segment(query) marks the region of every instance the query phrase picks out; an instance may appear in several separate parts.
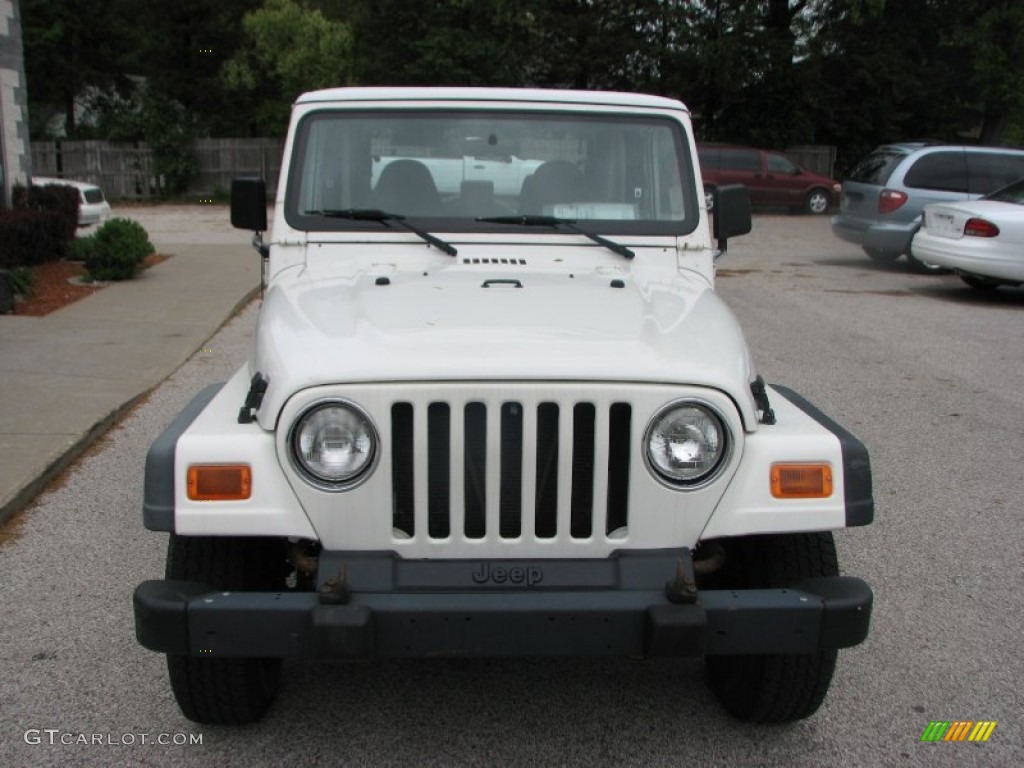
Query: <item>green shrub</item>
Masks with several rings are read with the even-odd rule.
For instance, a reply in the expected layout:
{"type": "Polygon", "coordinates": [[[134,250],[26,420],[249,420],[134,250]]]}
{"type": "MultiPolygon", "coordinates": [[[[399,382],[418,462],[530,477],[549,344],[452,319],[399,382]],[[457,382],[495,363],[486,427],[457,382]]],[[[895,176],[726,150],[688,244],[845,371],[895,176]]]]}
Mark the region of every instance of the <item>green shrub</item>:
{"type": "Polygon", "coordinates": [[[23,210],[0,211],[0,269],[9,269],[34,266],[45,262],[59,260],[67,255],[69,241],[61,236],[61,216],[51,211],[23,210]]]}
{"type": "Polygon", "coordinates": [[[17,209],[53,212],[60,218],[59,235],[67,241],[74,239],[79,219],[80,194],[77,188],[63,184],[27,187],[17,186],[12,191],[13,208],[17,209]]]}
{"type": "Polygon", "coordinates": [[[92,236],[77,239],[74,252],[85,261],[85,267],[92,280],[121,280],[130,279],[135,276],[146,257],[153,253],[153,247],[144,228],[135,221],[120,218],[108,219],[92,236]]]}
{"type": "Polygon", "coordinates": [[[89,262],[93,253],[94,239],[94,235],[82,237],[72,241],[71,245],[69,258],[74,261],[89,262]]]}
{"type": "Polygon", "coordinates": [[[35,275],[28,267],[18,267],[10,271],[11,280],[13,288],[15,294],[25,297],[29,297],[33,295],[33,287],[35,283],[35,275]]]}

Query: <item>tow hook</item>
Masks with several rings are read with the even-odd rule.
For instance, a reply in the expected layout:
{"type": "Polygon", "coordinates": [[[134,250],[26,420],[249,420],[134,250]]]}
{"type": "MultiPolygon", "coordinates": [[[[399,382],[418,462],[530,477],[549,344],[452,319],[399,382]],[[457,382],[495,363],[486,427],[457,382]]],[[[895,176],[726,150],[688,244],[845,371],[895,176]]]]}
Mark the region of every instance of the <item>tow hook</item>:
{"type": "Polygon", "coordinates": [[[718,541],[712,541],[708,543],[702,543],[695,554],[695,558],[693,562],[694,571],[696,575],[707,575],[720,570],[725,563],[726,557],[725,550],[718,541]]]}
{"type": "Polygon", "coordinates": [[[299,572],[306,575],[312,575],[317,571],[318,565],[318,558],[313,543],[305,540],[297,539],[289,539],[287,550],[287,558],[290,564],[299,572]]]}
{"type": "Polygon", "coordinates": [[[351,597],[351,593],[347,583],[347,563],[344,563],[340,566],[337,578],[330,578],[326,580],[319,590],[319,598],[321,604],[328,604],[335,605],[348,603],[351,597]]]}
{"type": "Polygon", "coordinates": [[[665,593],[668,600],[675,604],[692,604],[697,602],[697,589],[693,572],[692,562],[680,558],[677,562],[677,568],[675,578],[666,584],[665,593]]]}

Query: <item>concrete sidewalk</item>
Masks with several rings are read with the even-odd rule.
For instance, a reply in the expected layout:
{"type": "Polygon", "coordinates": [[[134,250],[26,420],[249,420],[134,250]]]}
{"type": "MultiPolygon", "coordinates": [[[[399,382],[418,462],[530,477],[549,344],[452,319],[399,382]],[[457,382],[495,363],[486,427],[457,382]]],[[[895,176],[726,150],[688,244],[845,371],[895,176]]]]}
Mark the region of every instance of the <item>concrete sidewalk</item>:
{"type": "Polygon", "coordinates": [[[245,243],[247,236],[234,232],[232,244],[204,244],[154,241],[157,252],[174,255],[130,281],[114,284],[45,317],[0,316],[0,523],[29,502],[55,474],[72,461],[125,411],[194,354],[221,326],[259,291],[259,257],[245,243]]]}

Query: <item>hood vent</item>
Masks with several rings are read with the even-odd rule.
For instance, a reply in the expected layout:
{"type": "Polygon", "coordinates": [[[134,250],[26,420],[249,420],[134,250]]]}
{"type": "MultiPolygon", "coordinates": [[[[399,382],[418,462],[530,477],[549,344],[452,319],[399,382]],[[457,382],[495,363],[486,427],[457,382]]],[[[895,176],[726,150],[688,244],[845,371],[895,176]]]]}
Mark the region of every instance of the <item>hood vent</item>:
{"type": "Polygon", "coordinates": [[[519,258],[463,258],[461,262],[465,265],[527,265],[527,260],[519,258]]]}

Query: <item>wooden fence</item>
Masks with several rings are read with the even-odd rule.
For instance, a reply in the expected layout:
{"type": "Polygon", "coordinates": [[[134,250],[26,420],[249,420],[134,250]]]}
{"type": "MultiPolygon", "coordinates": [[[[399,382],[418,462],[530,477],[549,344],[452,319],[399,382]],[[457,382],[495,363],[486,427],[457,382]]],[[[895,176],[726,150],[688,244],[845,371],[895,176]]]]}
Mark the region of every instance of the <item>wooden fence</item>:
{"type": "Polygon", "coordinates": [[[284,141],[280,139],[258,138],[247,139],[237,138],[221,139],[202,139],[196,141],[195,150],[199,166],[199,174],[190,187],[190,191],[200,194],[224,194],[230,191],[231,181],[238,176],[262,176],[266,181],[268,194],[273,195],[276,191],[280,173],[284,141]]]}
{"type": "Polygon", "coordinates": [[[834,170],[837,154],[836,146],[816,145],[804,145],[787,148],[784,153],[792,160],[806,169],[830,178],[834,177],[834,170]]]}
{"type": "MultiPolygon", "coordinates": [[[[33,175],[64,178],[92,182],[102,187],[107,198],[113,200],[144,200],[159,197],[163,184],[154,169],[153,151],[143,143],[124,143],[100,141],[46,141],[31,143],[33,175]]],[[[198,139],[193,147],[200,170],[187,191],[188,196],[205,197],[227,194],[234,177],[244,175],[261,175],[267,182],[268,194],[276,192],[284,141],[280,139],[255,138],[251,139],[198,139]]]]}

